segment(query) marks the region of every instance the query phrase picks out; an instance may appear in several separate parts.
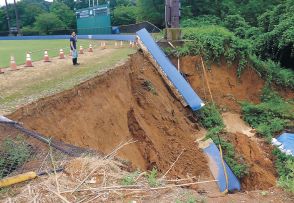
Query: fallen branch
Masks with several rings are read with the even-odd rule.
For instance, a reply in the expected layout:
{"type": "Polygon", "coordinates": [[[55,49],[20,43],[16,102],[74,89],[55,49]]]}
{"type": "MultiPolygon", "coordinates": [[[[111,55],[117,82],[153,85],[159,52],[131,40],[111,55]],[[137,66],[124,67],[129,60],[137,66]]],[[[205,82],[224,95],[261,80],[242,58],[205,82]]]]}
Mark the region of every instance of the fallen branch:
{"type": "Polygon", "coordinates": [[[53,170],[56,184],[57,190],[57,191],[60,195],[60,189],[59,185],[56,171],[56,167],[54,161],[52,153],[51,140],[51,139],[50,137],[49,144],[49,152],[51,163],[53,167],[53,170]]]}
{"type": "Polygon", "coordinates": [[[111,186],[107,187],[93,188],[83,189],[72,191],[64,191],[60,193],[71,193],[71,194],[75,192],[94,191],[98,192],[107,191],[150,191],[166,189],[178,187],[182,187],[194,185],[201,184],[209,183],[213,182],[217,182],[219,180],[210,180],[208,181],[203,181],[187,183],[183,184],[175,185],[170,185],[159,187],[157,187],[151,188],[138,185],[124,186],[111,186]]]}
{"type": "MultiPolygon", "coordinates": [[[[114,150],[109,154],[104,157],[103,160],[105,160],[109,158],[110,157],[114,156],[117,152],[118,151],[125,146],[129,144],[135,143],[137,141],[133,141],[132,139],[127,142],[121,145],[121,144],[114,150]]],[[[81,185],[85,184],[84,183],[100,166],[95,167],[82,181],[81,181],[73,191],[71,194],[73,193],[81,187],[81,185]]]]}
{"type": "Polygon", "coordinates": [[[178,160],[185,150],[184,148],[181,153],[180,153],[176,159],[172,164],[168,170],[166,172],[160,179],[166,178],[165,177],[173,167],[178,160]]]}
{"type": "Polygon", "coordinates": [[[48,191],[53,193],[54,194],[62,200],[67,203],[70,203],[67,199],[58,193],[52,190],[47,187],[47,189],[48,191]]]}

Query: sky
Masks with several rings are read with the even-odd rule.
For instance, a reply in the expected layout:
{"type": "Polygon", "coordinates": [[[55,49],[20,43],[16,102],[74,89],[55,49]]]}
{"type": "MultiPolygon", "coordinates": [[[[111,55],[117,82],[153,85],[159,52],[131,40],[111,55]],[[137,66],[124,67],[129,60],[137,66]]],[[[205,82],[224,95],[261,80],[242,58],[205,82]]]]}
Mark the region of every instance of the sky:
{"type": "MultiPolygon", "coordinates": [[[[5,0],[0,0],[0,6],[6,5],[5,4],[5,0]]],[[[13,3],[13,0],[7,0],[7,3],[13,3]]],[[[54,0],[45,0],[51,2],[54,0]]],[[[21,0],[17,0],[15,1],[19,1],[21,0]]]]}

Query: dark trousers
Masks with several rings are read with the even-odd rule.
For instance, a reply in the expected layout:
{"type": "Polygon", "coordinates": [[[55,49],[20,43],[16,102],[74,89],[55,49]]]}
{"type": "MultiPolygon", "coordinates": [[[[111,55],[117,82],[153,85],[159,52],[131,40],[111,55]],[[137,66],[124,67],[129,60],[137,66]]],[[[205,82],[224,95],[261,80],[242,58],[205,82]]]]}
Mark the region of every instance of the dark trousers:
{"type": "Polygon", "coordinates": [[[74,66],[75,65],[77,64],[77,58],[73,58],[72,60],[74,66]]]}

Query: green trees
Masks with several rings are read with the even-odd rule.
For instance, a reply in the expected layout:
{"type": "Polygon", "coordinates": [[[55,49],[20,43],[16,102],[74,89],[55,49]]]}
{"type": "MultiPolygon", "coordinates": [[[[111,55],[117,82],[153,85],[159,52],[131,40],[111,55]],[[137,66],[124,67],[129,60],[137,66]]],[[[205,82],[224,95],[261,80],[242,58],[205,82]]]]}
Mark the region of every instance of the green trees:
{"type": "Polygon", "coordinates": [[[74,13],[66,4],[58,2],[54,2],[50,7],[50,13],[55,14],[58,18],[59,20],[63,22],[64,26],[66,29],[70,28],[74,28],[76,25],[75,19],[75,15],[74,13]]]}
{"type": "Polygon", "coordinates": [[[138,21],[149,21],[154,24],[158,26],[164,26],[164,12],[165,14],[164,7],[164,0],[137,0],[138,18],[137,16],[138,21]]]}
{"type": "Polygon", "coordinates": [[[35,28],[39,31],[40,34],[48,34],[53,30],[59,29],[65,26],[65,25],[55,14],[51,13],[45,13],[37,16],[35,24],[35,28]]]}
{"type": "Polygon", "coordinates": [[[132,24],[136,23],[137,9],[137,7],[133,6],[118,6],[117,8],[116,6],[112,13],[112,25],[125,25],[132,24]]]}
{"type": "MultiPolygon", "coordinates": [[[[17,2],[17,6],[19,14],[21,21],[21,25],[22,31],[24,35],[48,34],[48,31],[52,29],[63,29],[74,28],[76,24],[75,21],[75,14],[73,10],[69,6],[73,7],[72,3],[75,1],[71,0],[57,0],[52,3],[42,0],[22,0],[17,2]],[[44,18],[46,19],[41,19],[41,17],[44,18]]],[[[0,31],[7,31],[7,23],[6,18],[3,12],[3,6],[0,10],[0,31]]],[[[12,6],[9,6],[9,14],[12,18],[12,26],[16,26],[15,21],[13,17],[14,15],[14,11],[12,6]]]]}
{"type": "Polygon", "coordinates": [[[257,38],[256,52],[263,59],[270,58],[281,63],[282,66],[289,67],[293,68],[294,60],[294,6],[294,0],[288,0],[277,6],[261,15],[258,19],[258,23],[263,33],[257,38]]]}

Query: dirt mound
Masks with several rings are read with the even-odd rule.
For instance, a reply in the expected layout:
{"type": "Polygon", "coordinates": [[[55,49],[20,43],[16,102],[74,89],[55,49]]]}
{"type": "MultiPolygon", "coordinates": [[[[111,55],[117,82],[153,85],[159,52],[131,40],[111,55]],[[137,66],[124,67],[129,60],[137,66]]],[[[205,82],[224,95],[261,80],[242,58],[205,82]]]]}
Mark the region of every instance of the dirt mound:
{"type": "Polygon", "coordinates": [[[132,138],[138,142],[127,146],[120,151],[119,156],[132,162],[134,167],[144,169],[150,169],[155,166],[162,172],[166,172],[182,151],[182,155],[171,171],[169,175],[180,177],[188,175],[204,178],[211,177],[204,155],[193,142],[198,136],[197,125],[186,118],[188,112],[182,106],[171,94],[155,68],[139,53],[132,56],[129,62],[125,65],[86,82],[72,89],[48,98],[42,99],[18,110],[8,117],[23,123],[28,128],[78,146],[87,147],[108,153],[120,143],[132,138]]]}
{"type": "Polygon", "coordinates": [[[235,150],[243,156],[245,160],[249,167],[249,175],[242,179],[242,190],[255,190],[268,189],[276,185],[276,176],[277,176],[273,162],[273,158],[271,154],[271,149],[265,144],[260,140],[254,137],[249,138],[247,135],[240,133],[234,134],[229,134],[230,140],[235,146],[235,150]]]}

